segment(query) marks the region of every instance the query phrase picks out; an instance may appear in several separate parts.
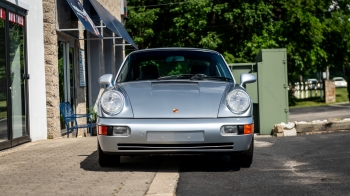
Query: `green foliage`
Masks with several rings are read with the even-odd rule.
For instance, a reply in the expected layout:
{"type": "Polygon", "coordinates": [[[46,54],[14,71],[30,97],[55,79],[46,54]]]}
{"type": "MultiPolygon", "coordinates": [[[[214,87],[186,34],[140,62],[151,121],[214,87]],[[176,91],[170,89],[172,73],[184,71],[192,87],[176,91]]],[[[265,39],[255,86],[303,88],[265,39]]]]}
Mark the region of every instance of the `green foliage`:
{"type": "Polygon", "coordinates": [[[178,65],[174,67],[174,69],[169,72],[168,75],[177,75],[182,73],[181,69],[182,71],[182,67],[179,63],[178,65]]]}
{"type": "Polygon", "coordinates": [[[236,61],[233,59],[235,59],[233,55],[226,51],[223,53],[223,55],[227,63],[232,63],[236,61]]]}
{"type": "Polygon", "coordinates": [[[149,9],[144,8],[146,7],[142,7],[143,3],[143,1],[141,1],[137,0],[132,2],[139,6],[141,6],[134,9],[130,9],[129,11],[129,15],[132,16],[128,21],[128,25],[126,26],[134,40],[135,43],[137,43],[139,48],[148,48],[152,42],[152,39],[156,39],[154,30],[156,27],[157,23],[155,22],[158,18],[159,8],[149,9]]]}
{"type": "Polygon", "coordinates": [[[156,66],[158,67],[159,65],[157,62],[153,61],[145,61],[140,63],[140,67],[145,66],[153,66],[151,65],[156,66]]]}
{"type": "Polygon", "coordinates": [[[87,108],[87,113],[92,115],[91,116],[92,123],[96,123],[97,119],[97,112],[95,110],[93,105],[87,108]]]}
{"type": "Polygon", "coordinates": [[[324,71],[327,66],[341,66],[349,60],[350,52],[350,8],[349,10],[350,0],[335,1],[331,0],[279,0],[275,1],[265,0],[248,1],[244,0],[193,0],[187,1],[171,0],[148,1],[128,0],[129,17],[126,26],[139,48],[169,47],[173,46],[182,47],[195,47],[213,49],[222,53],[228,63],[243,62],[253,62],[256,55],[261,49],[276,48],[287,48],[288,72],[294,75],[302,74],[307,76],[317,71],[324,71]]]}

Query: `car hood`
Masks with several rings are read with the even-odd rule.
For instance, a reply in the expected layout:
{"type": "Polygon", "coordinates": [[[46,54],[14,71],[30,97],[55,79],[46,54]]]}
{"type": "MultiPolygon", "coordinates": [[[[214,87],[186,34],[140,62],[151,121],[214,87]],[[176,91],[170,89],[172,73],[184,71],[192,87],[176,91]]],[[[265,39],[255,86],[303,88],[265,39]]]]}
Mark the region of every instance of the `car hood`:
{"type": "Polygon", "coordinates": [[[196,81],[195,82],[189,81],[160,81],[158,82],[144,81],[142,82],[132,82],[120,84],[120,86],[124,89],[131,104],[134,116],[134,118],[217,118],[220,104],[223,94],[230,83],[226,82],[196,81]]]}

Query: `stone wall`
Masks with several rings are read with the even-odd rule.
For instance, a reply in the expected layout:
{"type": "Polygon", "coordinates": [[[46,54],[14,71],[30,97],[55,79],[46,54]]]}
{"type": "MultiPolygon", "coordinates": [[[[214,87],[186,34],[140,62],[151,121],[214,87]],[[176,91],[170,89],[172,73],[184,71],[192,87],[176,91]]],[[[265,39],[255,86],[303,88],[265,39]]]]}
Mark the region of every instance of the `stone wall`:
{"type": "Polygon", "coordinates": [[[47,106],[47,129],[48,131],[47,136],[49,139],[56,138],[61,136],[60,131],[60,113],[57,109],[59,106],[59,87],[58,76],[59,78],[58,69],[58,57],[57,36],[56,29],[55,6],[55,0],[43,0],[43,13],[44,31],[45,65],[46,90],[47,106]]]}
{"type": "MultiPolygon", "coordinates": [[[[108,0],[98,0],[106,9],[122,23],[124,19],[121,16],[121,12],[120,14],[121,8],[121,4],[120,0],[116,0],[112,1],[108,0]]],[[[124,46],[115,46],[114,49],[115,66],[113,68],[113,72],[112,74],[116,75],[124,59],[125,55],[125,53],[124,46]]],[[[116,44],[121,44],[126,42],[122,39],[116,39],[116,44]]]]}
{"type": "MultiPolygon", "coordinates": [[[[120,21],[123,22],[121,16],[120,12],[121,8],[121,4],[120,0],[116,0],[112,1],[108,0],[98,0],[108,11],[120,21]]],[[[124,53],[123,46],[116,46],[118,47],[113,46],[113,51],[115,65],[112,68],[112,74],[115,75],[116,75],[119,68],[123,60],[125,55],[124,53]]],[[[116,39],[116,43],[122,43],[125,42],[121,39],[116,39]]]]}
{"type": "Polygon", "coordinates": [[[332,103],[336,102],[336,92],[335,85],[334,81],[330,80],[326,80],[324,81],[325,103],[332,103]]]}
{"type": "Polygon", "coordinates": [[[120,21],[121,21],[120,8],[120,4],[121,6],[120,0],[112,0],[114,1],[108,0],[98,0],[98,2],[102,4],[107,10],[108,8],[108,11],[120,21]]]}
{"type": "MultiPolygon", "coordinates": [[[[85,50],[84,45],[84,40],[75,40],[75,64],[74,62],[75,68],[74,66],[75,72],[75,76],[76,80],[74,85],[76,90],[76,100],[75,98],[76,104],[76,113],[79,114],[83,114],[88,113],[86,103],[86,87],[80,87],[80,81],[79,60],[79,49],[85,50]]],[[[86,136],[87,134],[87,129],[79,129],[78,136],[86,136]]],[[[86,120],[87,119],[83,118],[82,119],[78,119],[78,123],[81,124],[86,124],[86,120]]],[[[83,31],[79,31],[79,38],[84,38],[84,33],[83,31]]],[[[83,28],[81,23],[79,23],[77,28],[81,29],[83,28]]],[[[86,63],[86,56],[85,58],[85,65],[86,63]]]]}
{"type": "MultiPolygon", "coordinates": [[[[84,30],[76,31],[68,31],[62,32],[56,31],[56,27],[60,29],[83,29],[83,27],[68,4],[66,0],[43,0],[44,26],[45,68],[47,108],[47,129],[48,131],[47,136],[49,139],[61,137],[60,115],[59,106],[60,99],[59,88],[58,52],[58,40],[66,42],[69,42],[70,46],[74,46],[74,63],[75,81],[74,85],[75,91],[76,113],[88,113],[86,105],[87,101],[86,91],[86,87],[80,87],[79,62],[79,49],[86,51],[85,47],[85,40],[78,40],[84,38],[84,30]],[[57,11],[56,8],[55,3],[57,3],[57,11]]],[[[119,20],[121,20],[120,11],[120,0],[98,0],[106,9],[119,20]]],[[[103,40],[99,40],[100,44],[100,73],[104,74],[104,61],[103,40]]],[[[78,136],[86,136],[87,129],[83,130],[79,128],[78,136]]],[[[78,124],[86,124],[86,119],[79,119],[78,124]]],[[[113,47],[114,62],[117,54],[115,51],[115,47],[113,47]]],[[[112,65],[113,71],[115,73],[115,65],[112,65]]],[[[88,59],[85,55],[85,62],[86,64],[88,59]]],[[[91,3],[88,1],[80,1],[86,3],[91,3]]],[[[87,80],[86,82],[87,86],[89,83],[87,80]]]]}
{"type": "MultiPolygon", "coordinates": [[[[78,88],[79,84],[78,54],[78,52],[81,43],[77,40],[74,40],[74,37],[79,37],[83,38],[83,31],[70,31],[63,36],[62,33],[58,33],[56,30],[56,24],[61,29],[82,28],[70,7],[65,0],[43,0],[44,24],[44,37],[45,59],[46,96],[47,100],[47,134],[49,139],[61,137],[60,113],[59,108],[60,101],[59,86],[58,54],[58,41],[59,37],[64,40],[69,40],[69,43],[73,45],[75,49],[74,54],[75,58],[73,59],[75,67],[74,67],[76,75],[75,76],[76,80],[74,86],[76,87],[77,105],[77,109],[76,113],[86,113],[86,103],[85,88],[78,88]],[[57,11],[55,8],[55,3],[57,3],[57,11]],[[56,10],[58,16],[56,21],[56,10]]],[[[86,119],[79,119],[77,123],[86,123],[86,119]]],[[[79,131],[79,135],[85,135],[86,131],[79,131]]],[[[84,42],[82,42],[82,46],[84,46],[84,42]]]]}

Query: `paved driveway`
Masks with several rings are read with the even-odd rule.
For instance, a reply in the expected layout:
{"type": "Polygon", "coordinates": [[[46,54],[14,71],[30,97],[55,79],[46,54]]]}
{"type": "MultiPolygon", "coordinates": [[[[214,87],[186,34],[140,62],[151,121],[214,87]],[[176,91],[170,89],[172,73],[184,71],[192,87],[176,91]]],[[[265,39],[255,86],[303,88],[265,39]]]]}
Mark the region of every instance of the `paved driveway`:
{"type": "Polygon", "coordinates": [[[123,165],[119,168],[101,168],[97,162],[97,144],[96,137],[88,138],[75,138],[40,141],[25,144],[19,147],[6,151],[0,152],[0,195],[6,196],[21,195],[124,195],[142,195],[146,193],[152,181],[161,162],[161,157],[135,157],[137,158],[125,157],[122,158],[123,165]]]}
{"type": "Polygon", "coordinates": [[[300,108],[290,108],[289,120],[290,122],[299,121],[306,121],[321,120],[325,120],[329,118],[339,118],[343,119],[346,118],[350,118],[350,105],[349,103],[345,103],[343,104],[335,104],[327,106],[306,107],[300,108]]]}
{"type": "Polygon", "coordinates": [[[176,195],[264,195],[272,196],[276,195],[325,195],[349,195],[350,191],[350,132],[337,133],[278,138],[274,137],[256,137],[254,160],[251,168],[240,168],[230,167],[229,156],[201,156],[197,155],[189,156],[178,155],[166,156],[152,156],[122,157],[120,168],[102,168],[97,164],[96,137],[60,139],[39,141],[25,144],[9,150],[0,151],[0,195],[8,196],[19,195],[100,195],[165,196],[176,195]]]}
{"type": "Polygon", "coordinates": [[[235,195],[248,196],[255,195],[278,196],[282,195],[295,196],[299,195],[318,196],[338,195],[345,196],[350,195],[350,132],[345,133],[335,133],[278,138],[274,137],[266,138],[257,138],[255,142],[254,160],[251,168],[230,168],[228,156],[215,157],[201,156],[195,158],[191,157],[183,158],[180,162],[180,176],[176,192],[177,196],[216,195],[235,195]]]}

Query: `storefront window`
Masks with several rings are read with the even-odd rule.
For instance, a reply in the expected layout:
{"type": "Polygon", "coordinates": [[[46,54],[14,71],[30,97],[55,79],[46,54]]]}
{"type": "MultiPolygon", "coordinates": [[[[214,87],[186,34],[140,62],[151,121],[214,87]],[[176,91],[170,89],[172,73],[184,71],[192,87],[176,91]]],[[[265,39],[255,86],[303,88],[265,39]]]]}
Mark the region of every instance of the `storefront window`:
{"type": "Polygon", "coordinates": [[[6,47],[5,40],[5,27],[6,11],[2,8],[0,8],[0,141],[8,140],[8,136],[7,117],[7,97],[6,88],[7,90],[6,83],[6,54],[5,45],[6,47]]]}
{"type": "Polygon", "coordinates": [[[0,0],[0,150],[18,145],[29,140],[29,131],[27,125],[27,86],[26,82],[28,78],[27,69],[25,44],[26,40],[26,20],[25,16],[26,11],[10,3],[4,2],[0,0]]]}
{"type": "Polygon", "coordinates": [[[9,50],[11,78],[12,116],[12,122],[13,138],[21,137],[26,135],[25,108],[25,80],[22,78],[25,72],[24,49],[24,17],[14,13],[9,12],[9,42],[10,46],[9,50]]]}
{"type": "MultiPolygon", "coordinates": [[[[74,99],[75,95],[74,86],[74,68],[73,70],[74,64],[73,66],[74,58],[74,48],[70,47],[69,43],[59,41],[58,44],[58,62],[59,80],[59,84],[60,102],[69,102],[74,110],[75,110],[75,103],[74,99]]],[[[61,129],[65,128],[62,117],[61,118],[61,129]]]]}

